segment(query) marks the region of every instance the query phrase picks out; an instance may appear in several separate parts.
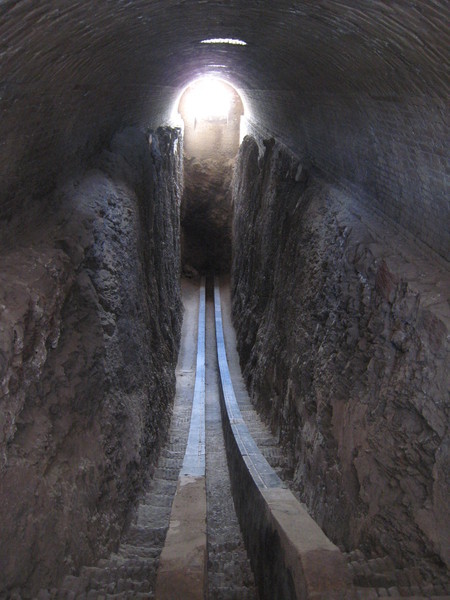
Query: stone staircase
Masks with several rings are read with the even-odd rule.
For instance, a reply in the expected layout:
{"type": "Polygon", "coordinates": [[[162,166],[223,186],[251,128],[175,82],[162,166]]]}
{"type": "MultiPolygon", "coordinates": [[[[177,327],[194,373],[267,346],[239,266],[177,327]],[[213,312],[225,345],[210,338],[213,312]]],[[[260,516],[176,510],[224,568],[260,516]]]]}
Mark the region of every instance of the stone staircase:
{"type": "Polygon", "coordinates": [[[101,559],[96,566],[82,567],[78,576],[66,576],[59,589],[41,590],[37,596],[38,600],[111,600],[154,599],[154,590],[159,559],[165,540],[179,472],[182,465],[191,408],[189,404],[184,406],[175,405],[167,442],[160,455],[155,472],[146,492],[139,503],[133,520],[128,530],[124,535],[118,550],[106,559],[101,559]]]}

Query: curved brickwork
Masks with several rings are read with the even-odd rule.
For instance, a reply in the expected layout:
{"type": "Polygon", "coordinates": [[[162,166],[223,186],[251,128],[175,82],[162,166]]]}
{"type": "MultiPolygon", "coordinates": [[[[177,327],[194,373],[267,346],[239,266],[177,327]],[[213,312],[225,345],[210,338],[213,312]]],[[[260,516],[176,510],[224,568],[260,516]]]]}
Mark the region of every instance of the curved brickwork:
{"type": "Polygon", "coordinates": [[[275,135],[330,176],[364,190],[370,203],[442,254],[449,250],[445,224],[449,216],[444,187],[448,164],[445,142],[448,137],[445,117],[448,68],[447,3],[440,1],[405,3],[378,0],[306,2],[210,2],[173,0],[96,2],[61,0],[56,6],[53,1],[8,0],[0,8],[0,149],[1,215],[9,217],[20,206],[41,206],[34,202],[60,178],[94,154],[116,128],[125,123],[160,125],[169,115],[179,91],[194,78],[208,70],[233,80],[252,112],[252,122],[275,135]],[[233,36],[247,41],[247,47],[199,44],[204,38],[233,36]]]}

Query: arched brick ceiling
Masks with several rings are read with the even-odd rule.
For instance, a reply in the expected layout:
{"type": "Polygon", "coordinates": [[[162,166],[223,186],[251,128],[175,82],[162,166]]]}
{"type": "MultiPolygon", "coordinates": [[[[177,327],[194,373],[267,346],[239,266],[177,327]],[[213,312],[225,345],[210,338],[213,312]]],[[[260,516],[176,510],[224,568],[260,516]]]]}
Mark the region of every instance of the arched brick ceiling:
{"type": "MultiPolygon", "coordinates": [[[[123,123],[135,122],[156,126],[166,121],[179,91],[192,79],[205,72],[216,72],[229,79],[243,92],[253,112],[253,120],[334,177],[347,180],[364,188],[372,198],[382,197],[378,207],[395,220],[408,213],[402,224],[416,234],[420,225],[412,223],[413,211],[402,206],[394,210],[368,164],[393,151],[391,159],[398,163],[397,147],[408,145],[408,140],[387,142],[386,129],[412,127],[420,128],[415,137],[425,135],[424,109],[430,120],[430,135],[437,140],[439,156],[444,157],[445,107],[448,89],[448,4],[442,1],[320,0],[315,1],[212,0],[88,0],[84,1],[50,0],[7,0],[0,3],[0,170],[2,215],[9,215],[16,205],[49,189],[70,166],[90,155],[123,123]],[[200,45],[202,39],[212,37],[235,37],[245,40],[248,46],[200,45]],[[337,145],[346,159],[328,156],[321,146],[337,145]],[[352,174],[351,146],[361,159],[352,174]],[[335,132],[328,139],[314,121],[326,122],[326,130],[335,132]],[[390,123],[383,115],[392,113],[398,117],[390,123]]],[[[427,197],[436,197],[436,180],[447,162],[437,160],[433,181],[429,181],[429,164],[417,184],[427,187],[427,197]]],[[[420,235],[430,246],[436,231],[420,235]]],[[[423,152],[432,153],[433,147],[427,139],[423,152]]],[[[390,188],[391,198],[400,194],[396,188],[390,188]]],[[[446,209],[442,196],[438,207],[446,209]]]]}

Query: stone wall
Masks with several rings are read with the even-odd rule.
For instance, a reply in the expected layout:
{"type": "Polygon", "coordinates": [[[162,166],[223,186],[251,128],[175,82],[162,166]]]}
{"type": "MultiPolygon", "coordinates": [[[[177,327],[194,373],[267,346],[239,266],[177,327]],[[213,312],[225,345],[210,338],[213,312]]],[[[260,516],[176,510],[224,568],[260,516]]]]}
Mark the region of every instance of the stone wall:
{"type": "Polygon", "coordinates": [[[182,151],[177,131],[163,128],[148,136],[138,130],[128,128],[115,136],[108,150],[103,151],[94,168],[69,181],[46,202],[48,209],[36,219],[32,231],[21,229],[22,214],[16,214],[2,240],[14,239],[14,246],[2,245],[0,264],[0,419],[0,596],[16,587],[31,591],[52,584],[65,574],[110,552],[115,547],[128,512],[156,455],[168,424],[174,388],[174,367],[177,357],[181,312],[179,289],[179,212],[182,151]]]}
{"type": "Polygon", "coordinates": [[[207,159],[185,156],[184,165],[184,188],[181,211],[182,241],[182,256],[183,268],[186,274],[192,273],[192,269],[201,273],[215,272],[219,273],[229,272],[231,267],[231,224],[232,220],[231,191],[230,187],[232,178],[234,159],[219,160],[212,158],[207,159]]]}
{"type": "Polygon", "coordinates": [[[272,140],[261,143],[247,137],[241,147],[233,185],[234,219],[233,311],[242,366],[252,399],[290,453],[297,492],[329,537],[345,549],[359,547],[368,555],[390,554],[395,562],[409,564],[429,559],[435,568],[449,563],[449,480],[448,334],[450,319],[448,304],[448,266],[437,257],[423,255],[417,245],[390,222],[367,214],[354,198],[307,172],[296,158],[272,140]]]}

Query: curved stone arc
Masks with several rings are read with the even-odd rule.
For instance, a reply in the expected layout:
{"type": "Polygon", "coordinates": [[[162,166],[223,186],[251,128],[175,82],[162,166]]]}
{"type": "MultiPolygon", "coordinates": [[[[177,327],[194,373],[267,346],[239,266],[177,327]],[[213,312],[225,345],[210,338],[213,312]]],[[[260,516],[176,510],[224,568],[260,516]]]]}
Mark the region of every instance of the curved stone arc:
{"type": "Polygon", "coordinates": [[[215,277],[214,288],[214,300],[217,356],[219,365],[221,410],[234,499],[237,512],[261,597],[269,600],[277,598],[305,600],[309,599],[324,600],[350,600],[356,597],[348,576],[345,560],[341,552],[328,538],[290,491],[284,485],[257,447],[243,419],[235,396],[227,361],[222,322],[219,282],[215,277]]]}

